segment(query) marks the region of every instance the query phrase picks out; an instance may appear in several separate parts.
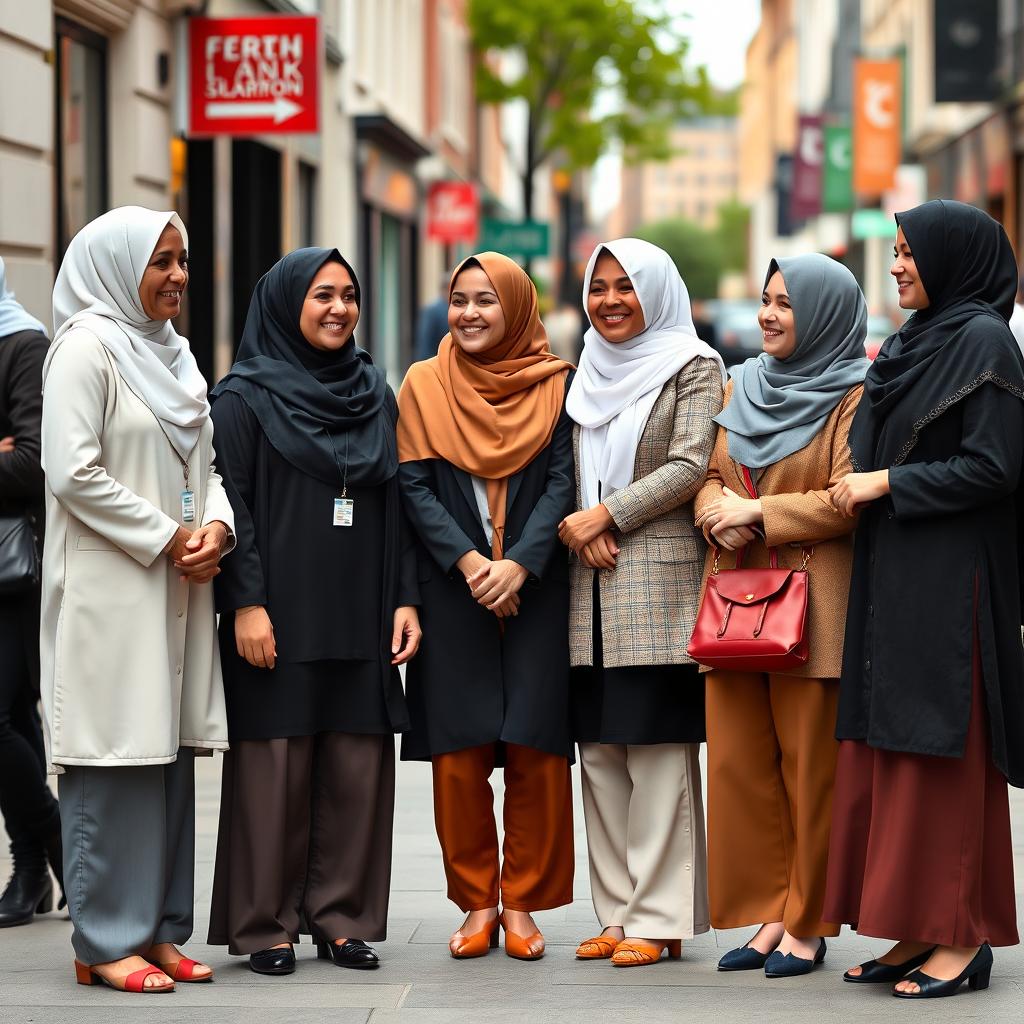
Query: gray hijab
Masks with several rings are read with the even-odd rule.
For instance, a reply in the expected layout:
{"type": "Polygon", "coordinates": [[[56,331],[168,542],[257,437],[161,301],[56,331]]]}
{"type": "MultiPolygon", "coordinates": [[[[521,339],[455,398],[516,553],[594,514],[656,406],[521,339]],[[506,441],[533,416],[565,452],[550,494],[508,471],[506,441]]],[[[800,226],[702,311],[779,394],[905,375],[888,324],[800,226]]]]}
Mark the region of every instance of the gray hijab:
{"type": "Polygon", "coordinates": [[[782,274],[794,316],[797,340],[793,354],[781,360],[762,353],[732,369],[733,390],[730,402],[714,420],[728,431],[728,450],[733,461],[756,470],[772,465],[809,444],[850,389],[863,382],[870,361],[864,356],[867,310],[864,296],[853,274],[844,266],[823,254],[810,254],[770,261],[764,287],[777,270],[782,274]]]}

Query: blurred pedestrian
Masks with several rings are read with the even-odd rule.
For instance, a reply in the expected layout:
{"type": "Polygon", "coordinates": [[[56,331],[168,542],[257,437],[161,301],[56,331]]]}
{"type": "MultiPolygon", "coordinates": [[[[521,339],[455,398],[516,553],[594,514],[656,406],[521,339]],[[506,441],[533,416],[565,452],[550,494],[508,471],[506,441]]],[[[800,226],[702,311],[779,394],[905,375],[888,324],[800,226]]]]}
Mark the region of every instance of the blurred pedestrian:
{"type": "Polygon", "coordinates": [[[600,244],[591,256],[583,286],[589,324],[580,366],[566,405],[573,420],[577,471],[576,511],[560,525],[560,537],[573,551],[570,633],[573,733],[579,743],[593,904],[603,932],[580,943],[575,955],[582,960],[610,958],[614,966],[629,967],[656,962],[664,950],[678,959],[682,940],[709,930],[699,749],[705,735],[703,680],[685,650],[698,606],[705,542],[693,523],[692,499],[704,481],[715,434],[712,418],[721,408],[724,367],[719,357],[695,335],[686,287],[668,254],[648,242],[628,238],[600,244]]]}
{"type": "Polygon", "coordinates": [[[440,342],[448,332],[448,297],[449,279],[446,274],[439,280],[439,293],[434,299],[420,309],[417,315],[414,344],[413,361],[421,361],[431,358],[437,354],[440,342]]]}
{"type": "Polygon", "coordinates": [[[852,923],[862,934],[899,941],[887,954],[847,971],[847,981],[895,983],[895,996],[925,999],[988,986],[993,947],[1018,943],[1007,783],[1024,788],[1024,652],[1021,645],[1020,475],[1024,444],[1024,370],[1008,325],[1017,283],[1013,252],[1002,226],[975,207],[939,199],[897,215],[894,275],[902,308],[915,311],[873,362],[849,439],[856,470],[831,489],[834,503],[849,516],[862,509],[856,540],[838,718],[839,752],[825,914],[831,921],[852,923]]]}
{"type": "Polygon", "coordinates": [[[233,514],[213,463],[212,430],[204,380],[186,341],[172,329],[188,279],[187,234],[177,214],[124,206],[89,223],[72,239],[62,263],[54,291],[55,337],[43,369],[42,462],[47,478],[41,639],[43,704],[50,760],[57,771],[63,835],[65,877],[79,983],[103,982],[121,991],[163,993],[177,981],[209,981],[212,969],[183,956],[176,947],[190,938],[193,925],[194,855],[194,752],[228,746],[211,586],[221,556],[232,544],[233,514]]]}
{"type": "MultiPolygon", "coordinates": [[[[806,974],[823,961],[827,937],[840,931],[823,912],[831,804],[837,751],[834,733],[854,524],[831,505],[827,490],[851,471],[847,435],[862,392],[867,311],[862,291],[848,269],[825,255],[813,254],[770,261],[759,316],[765,351],[733,369],[707,482],[696,500],[697,521],[715,548],[744,553],[743,568],[767,568],[772,552],[781,568],[808,568],[810,600],[805,629],[808,660],[780,671],[717,669],[707,675],[709,889],[712,925],[718,929],[761,925],[750,941],[720,958],[719,970],[761,970],[771,979],[806,974]]],[[[706,575],[717,571],[718,549],[708,559],[706,575]]]]}
{"type": "Polygon", "coordinates": [[[415,654],[419,640],[415,555],[405,550],[397,480],[396,402],[383,373],[354,341],[362,300],[356,274],[336,249],[304,248],[286,255],[256,284],[235,365],[212,393],[218,460],[237,520],[238,543],[216,583],[231,750],[225,756],[209,942],[249,956],[251,969],[260,974],[290,974],[295,968],[293,945],[308,925],[321,957],[347,968],[376,968],[380,959],[366,940],[385,940],[391,871],[394,800],[394,733],[408,724],[398,667],[415,654]]]}
{"type": "Polygon", "coordinates": [[[544,318],[544,324],[548,335],[550,350],[561,359],[574,364],[579,360],[582,344],[582,323],[579,311],[576,306],[568,302],[562,301],[544,318]]]}
{"type": "Polygon", "coordinates": [[[59,813],[57,803],[46,784],[45,754],[38,712],[39,680],[39,606],[38,560],[44,522],[43,475],[40,463],[41,380],[43,364],[49,344],[44,325],[26,312],[7,287],[5,266],[0,258],[0,588],[0,810],[10,839],[14,870],[0,900],[0,928],[24,924],[54,908],[50,866],[60,881],[62,877],[59,813]],[[28,543],[29,563],[17,558],[20,536],[28,543]]]}
{"type": "Polygon", "coordinates": [[[501,922],[507,955],[531,961],[543,955],[544,940],[530,913],[571,903],[574,864],[570,764],[572,749],[568,726],[567,563],[557,538],[557,524],[572,507],[572,428],[563,406],[571,367],[550,353],[532,281],[512,259],[489,251],[465,260],[452,276],[449,329],[436,358],[412,366],[399,394],[399,478],[408,514],[417,537],[425,645],[406,675],[412,727],[403,740],[402,758],[432,760],[435,819],[451,898],[468,916],[449,941],[452,957],[480,957],[496,944],[501,922]],[[504,848],[501,866],[489,777],[496,766],[504,767],[504,848]]]}

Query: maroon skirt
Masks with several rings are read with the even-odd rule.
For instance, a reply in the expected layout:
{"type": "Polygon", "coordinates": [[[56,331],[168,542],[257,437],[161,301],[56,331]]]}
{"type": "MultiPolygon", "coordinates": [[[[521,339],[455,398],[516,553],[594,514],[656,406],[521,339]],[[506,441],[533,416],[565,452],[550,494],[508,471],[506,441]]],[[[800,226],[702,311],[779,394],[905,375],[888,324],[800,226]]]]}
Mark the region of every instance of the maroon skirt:
{"type": "Polygon", "coordinates": [[[878,750],[860,741],[842,741],[838,757],[824,912],[824,920],[850,924],[862,935],[948,946],[1015,945],[1018,938],[1007,782],[992,763],[984,699],[984,687],[976,637],[969,730],[962,759],[878,750]]]}

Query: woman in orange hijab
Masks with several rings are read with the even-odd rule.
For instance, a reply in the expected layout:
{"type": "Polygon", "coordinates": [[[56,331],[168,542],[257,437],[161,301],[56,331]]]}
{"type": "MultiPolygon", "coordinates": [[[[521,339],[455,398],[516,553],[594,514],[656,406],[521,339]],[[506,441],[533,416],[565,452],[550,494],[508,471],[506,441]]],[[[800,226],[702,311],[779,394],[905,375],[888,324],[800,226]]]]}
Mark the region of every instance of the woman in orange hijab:
{"type": "Polygon", "coordinates": [[[572,425],[563,408],[572,366],[551,354],[537,308],[536,290],[527,274],[509,258],[489,251],[467,259],[455,269],[450,288],[449,328],[436,357],[412,365],[399,395],[399,479],[406,511],[417,540],[424,641],[406,680],[412,728],[403,738],[402,758],[432,760],[435,818],[451,898],[468,916],[449,943],[453,958],[479,957],[497,945],[499,924],[505,928],[505,952],[522,960],[542,957],[545,943],[530,913],[571,903],[574,860],[570,771],[572,748],[568,719],[568,563],[556,526],[574,507],[572,425]],[[501,866],[489,777],[496,766],[504,766],[504,846],[501,866]]]}

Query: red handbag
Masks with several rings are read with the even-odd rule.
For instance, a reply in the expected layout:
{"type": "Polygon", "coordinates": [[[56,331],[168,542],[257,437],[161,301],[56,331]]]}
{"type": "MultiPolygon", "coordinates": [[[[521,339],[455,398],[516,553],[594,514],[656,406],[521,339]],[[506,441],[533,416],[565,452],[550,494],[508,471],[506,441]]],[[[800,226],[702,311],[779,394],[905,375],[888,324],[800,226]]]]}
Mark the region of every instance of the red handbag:
{"type": "MultiPolygon", "coordinates": [[[[687,652],[699,664],[715,669],[757,672],[778,672],[805,664],[809,654],[806,626],[809,595],[808,563],[813,549],[804,548],[802,563],[797,569],[778,568],[777,548],[769,547],[769,568],[742,568],[745,547],[737,552],[735,569],[719,569],[721,551],[717,550],[687,652]]],[[[748,492],[756,498],[757,492],[748,469],[743,467],[743,476],[748,492]]]]}

